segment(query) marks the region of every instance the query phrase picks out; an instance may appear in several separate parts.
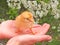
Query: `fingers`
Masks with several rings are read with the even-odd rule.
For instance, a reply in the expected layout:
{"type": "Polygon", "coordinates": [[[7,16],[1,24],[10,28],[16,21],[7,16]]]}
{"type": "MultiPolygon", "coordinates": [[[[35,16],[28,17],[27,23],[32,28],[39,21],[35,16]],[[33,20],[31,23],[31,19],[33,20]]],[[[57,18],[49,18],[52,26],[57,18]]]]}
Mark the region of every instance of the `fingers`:
{"type": "Polygon", "coordinates": [[[8,39],[17,35],[19,34],[15,33],[15,31],[11,31],[11,30],[12,29],[8,28],[1,27],[0,30],[0,39],[3,39],[8,38],[8,39]]]}
{"type": "Polygon", "coordinates": [[[40,28],[39,26],[40,31],[39,29],[39,33],[36,34],[42,35],[46,34],[48,31],[50,27],[50,25],[46,23],[44,23],[40,28]]]}
{"type": "Polygon", "coordinates": [[[14,37],[8,41],[6,45],[20,45],[18,44],[22,45],[27,44],[25,45],[29,44],[27,45],[31,44],[31,45],[37,42],[46,41],[51,40],[51,36],[47,35],[39,35],[41,36],[37,35],[39,36],[35,35],[22,35],[20,36],[21,35],[14,37]]]}
{"type": "Polygon", "coordinates": [[[37,34],[41,32],[40,30],[42,29],[42,26],[37,24],[38,25],[35,24],[32,29],[32,32],[35,34],[37,34]]]}
{"type": "Polygon", "coordinates": [[[19,38],[17,39],[24,41],[22,42],[27,41],[28,42],[29,41],[33,41],[33,42],[35,41],[39,42],[44,41],[48,41],[52,39],[51,36],[47,35],[21,35],[23,36],[18,36],[19,38]]]}
{"type": "Polygon", "coordinates": [[[50,25],[46,23],[45,22],[42,26],[42,29],[41,34],[46,34],[48,31],[50,27],[50,25]]]}
{"type": "Polygon", "coordinates": [[[50,25],[46,23],[45,22],[42,26],[40,25],[34,25],[32,29],[33,33],[37,35],[38,33],[38,35],[42,35],[47,33],[49,28],[50,28],[50,25]]]}
{"type": "Polygon", "coordinates": [[[48,35],[42,35],[38,36],[39,37],[35,40],[42,42],[43,41],[48,41],[52,39],[52,37],[48,35]]]}

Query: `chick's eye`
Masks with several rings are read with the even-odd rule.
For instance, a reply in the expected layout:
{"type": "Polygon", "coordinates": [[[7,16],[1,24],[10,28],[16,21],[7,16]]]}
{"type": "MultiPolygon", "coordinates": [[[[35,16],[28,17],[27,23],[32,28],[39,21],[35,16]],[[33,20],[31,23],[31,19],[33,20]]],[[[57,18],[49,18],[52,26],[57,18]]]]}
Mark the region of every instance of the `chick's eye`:
{"type": "Polygon", "coordinates": [[[28,18],[25,19],[30,20],[28,18]]]}

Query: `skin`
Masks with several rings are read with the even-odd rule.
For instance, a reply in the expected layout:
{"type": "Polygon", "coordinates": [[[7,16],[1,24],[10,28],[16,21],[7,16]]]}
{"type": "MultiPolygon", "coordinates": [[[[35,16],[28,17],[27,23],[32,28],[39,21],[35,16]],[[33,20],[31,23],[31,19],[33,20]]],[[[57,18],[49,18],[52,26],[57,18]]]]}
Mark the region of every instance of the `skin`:
{"type": "Polygon", "coordinates": [[[40,25],[38,24],[33,26],[32,30],[35,35],[39,35],[37,34],[43,35],[47,33],[50,27],[50,25],[46,23],[42,24],[44,25],[40,25]]]}
{"type": "Polygon", "coordinates": [[[22,30],[24,32],[17,32],[18,29],[15,27],[15,20],[9,20],[2,22],[0,25],[0,40],[3,39],[9,39],[15,36],[23,34],[32,34],[33,31],[34,34],[32,35],[41,35],[46,34],[48,30],[50,27],[50,25],[46,23],[42,25],[35,24],[32,28],[32,33],[30,29],[22,30]]]}
{"type": "Polygon", "coordinates": [[[47,35],[22,35],[20,36],[21,35],[14,37],[9,40],[6,45],[33,45],[38,42],[47,41],[51,40],[52,39],[51,36],[47,35]]]}
{"type": "Polygon", "coordinates": [[[17,35],[19,34],[15,32],[17,31],[15,30],[17,30],[14,23],[16,21],[12,20],[8,20],[3,22],[0,24],[0,39],[8,39],[13,37],[17,35]]]}
{"type": "MultiPolygon", "coordinates": [[[[31,35],[30,33],[32,32],[29,32],[29,30],[24,31],[24,34],[25,35],[21,35],[17,33],[16,32],[17,28],[16,28],[14,23],[16,22],[13,20],[9,20],[2,22],[0,25],[0,39],[7,39],[11,38],[7,43],[6,45],[33,45],[37,42],[48,41],[52,39],[51,36],[47,35],[45,35],[47,32],[50,26],[50,25],[46,23],[42,25],[38,25],[38,24],[33,26],[32,31],[34,32],[34,36],[33,34],[31,35]],[[27,36],[25,33],[28,33],[27,36]]],[[[22,34],[23,34],[23,33],[22,32],[22,34]]]]}

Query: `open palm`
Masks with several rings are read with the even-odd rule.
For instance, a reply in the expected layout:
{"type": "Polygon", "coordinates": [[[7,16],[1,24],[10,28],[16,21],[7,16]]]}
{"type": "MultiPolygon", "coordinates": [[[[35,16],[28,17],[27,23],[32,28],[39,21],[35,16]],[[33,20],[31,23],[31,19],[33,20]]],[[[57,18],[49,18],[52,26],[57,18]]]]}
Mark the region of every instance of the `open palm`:
{"type": "Polygon", "coordinates": [[[10,38],[17,35],[16,31],[17,29],[15,27],[14,21],[12,20],[8,20],[3,22],[0,24],[0,39],[4,39],[7,38],[5,39],[10,38]]]}

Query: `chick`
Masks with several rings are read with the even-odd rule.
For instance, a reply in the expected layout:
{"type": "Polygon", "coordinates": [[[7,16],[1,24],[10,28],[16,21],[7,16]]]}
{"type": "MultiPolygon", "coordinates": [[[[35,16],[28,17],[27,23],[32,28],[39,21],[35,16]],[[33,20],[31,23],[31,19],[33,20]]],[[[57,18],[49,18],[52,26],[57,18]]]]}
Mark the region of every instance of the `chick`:
{"type": "Polygon", "coordinates": [[[27,28],[31,29],[34,23],[34,19],[32,13],[27,11],[24,11],[24,12],[20,14],[20,15],[16,17],[15,22],[16,26],[20,31],[22,30],[29,29],[27,28]]]}

